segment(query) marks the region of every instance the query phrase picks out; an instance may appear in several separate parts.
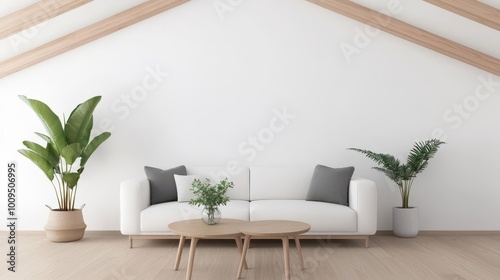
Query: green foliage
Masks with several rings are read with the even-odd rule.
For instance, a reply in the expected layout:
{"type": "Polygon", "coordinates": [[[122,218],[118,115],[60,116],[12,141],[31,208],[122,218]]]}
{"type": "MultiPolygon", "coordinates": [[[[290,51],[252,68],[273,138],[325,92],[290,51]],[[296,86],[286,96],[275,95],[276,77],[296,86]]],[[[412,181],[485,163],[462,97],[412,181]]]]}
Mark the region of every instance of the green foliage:
{"type": "Polygon", "coordinates": [[[225,205],[229,201],[229,197],[225,195],[228,189],[229,188],[233,188],[234,184],[226,178],[218,183],[219,184],[211,185],[210,179],[207,179],[203,182],[197,178],[193,181],[191,189],[196,197],[197,198],[189,200],[189,204],[199,206],[203,206],[209,209],[213,209],[221,205],[225,205]]]}
{"type": "Polygon", "coordinates": [[[28,98],[24,96],[18,96],[27,104],[32,108],[42,122],[48,135],[36,132],[34,132],[46,142],[46,147],[30,141],[23,141],[24,146],[28,149],[22,149],[18,150],[21,154],[25,156],[41,169],[51,182],[54,188],[60,210],[69,211],[74,210],[77,185],[85,164],[94,151],[106,140],[110,137],[111,133],[105,132],[97,136],[90,142],[90,136],[93,125],[93,111],[101,100],[101,96],[96,96],[78,105],[71,113],[67,121],[64,125],[54,112],[47,105],[40,101],[28,98]],[[76,172],[72,171],[73,165],[78,163],[78,158],[80,166],[76,172]]]}
{"type": "Polygon", "coordinates": [[[402,208],[408,208],[409,195],[414,178],[426,168],[430,159],[436,154],[440,146],[446,143],[438,139],[431,139],[426,141],[416,142],[408,155],[406,163],[402,163],[392,155],[372,152],[372,151],[354,148],[347,149],[362,153],[381,167],[374,167],[372,168],[383,173],[398,185],[402,198],[402,208]]]}

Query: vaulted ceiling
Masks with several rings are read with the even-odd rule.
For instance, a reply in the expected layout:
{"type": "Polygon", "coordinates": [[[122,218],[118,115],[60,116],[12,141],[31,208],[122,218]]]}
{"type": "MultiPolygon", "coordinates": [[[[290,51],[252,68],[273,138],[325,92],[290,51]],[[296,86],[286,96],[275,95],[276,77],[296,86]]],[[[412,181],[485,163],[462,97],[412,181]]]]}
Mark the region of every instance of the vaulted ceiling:
{"type": "MultiPolygon", "coordinates": [[[[424,30],[397,19],[348,0],[306,0],[320,6],[409,41],[489,72],[500,76],[500,63],[499,59],[424,30]]],[[[150,0],[69,34],[0,62],[0,78],[4,77],[73,49],[108,35],[114,32],[185,3],[190,0],[150,0]]],[[[0,39],[8,37],[72,10],[81,7],[93,0],[43,0],[32,5],[10,14],[0,19],[0,39]]],[[[500,32],[500,10],[482,3],[476,0],[424,0],[427,2],[494,29],[500,32]]]]}
{"type": "MultiPolygon", "coordinates": [[[[500,75],[500,60],[496,58],[424,30],[384,14],[365,7],[348,0],[307,0],[330,10],[374,27],[409,41],[479,68],[496,75],[500,75]]],[[[425,1],[438,4],[442,7],[451,11],[461,10],[464,15],[483,24],[487,23],[500,31],[500,10],[494,8],[481,3],[475,0],[427,0],[425,1]]]]}

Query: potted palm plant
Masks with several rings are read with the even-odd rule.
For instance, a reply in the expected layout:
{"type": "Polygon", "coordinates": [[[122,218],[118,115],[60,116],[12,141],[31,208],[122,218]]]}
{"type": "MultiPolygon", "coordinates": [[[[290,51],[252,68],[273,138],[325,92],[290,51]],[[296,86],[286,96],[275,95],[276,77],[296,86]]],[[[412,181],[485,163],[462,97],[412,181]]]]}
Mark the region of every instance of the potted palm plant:
{"type": "Polygon", "coordinates": [[[426,141],[416,142],[408,155],[406,163],[402,163],[395,157],[391,155],[382,153],[377,153],[367,150],[352,148],[348,150],[353,150],[361,153],[381,166],[372,168],[383,173],[391,180],[396,183],[399,189],[402,200],[402,207],[393,207],[393,231],[396,236],[403,237],[413,237],[417,235],[419,230],[418,221],[418,208],[409,206],[409,201],[410,193],[413,182],[417,175],[423,171],[427,166],[429,161],[436,153],[441,145],[446,143],[438,139],[431,139],[426,141]]]}
{"type": "Polygon", "coordinates": [[[221,213],[219,207],[221,205],[225,205],[229,201],[229,197],[225,194],[229,188],[233,188],[234,183],[230,181],[226,178],[218,183],[219,184],[211,185],[210,179],[206,179],[204,183],[198,179],[194,179],[191,190],[196,197],[190,200],[189,204],[198,206],[202,206],[205,208],[202,211],[202,219],[206,224],[211,225],[217,224],[221,218],[221,213]]]}
{"type": "Polygon", "coordinates": [[[93,125],[93,113],[102,96],[96,96],[76,106],[67,119],[63,124],[57,115],[43,102],[33,99],[29,99],[25,96],[19,96],[36,114],[42,122],[47,134],[34,132],[47,143],[43,146],[31,141],[23,141],[23,145],[28,149],[17,150],[23,155],[29,159],[42,170],[53,186],[58,204],[56,209],[51,209],[45,229],[48,238],[55,242],[64,242],[80,240],[83,236],[86,226],[83,220],[82,210],[83,206],[78,210],[75,206],[76,197],[79,180],[86,164],[93,152],[106,140],[110,137],[111,133],[105,131],[91,140],[91,132],[93,125]]]}

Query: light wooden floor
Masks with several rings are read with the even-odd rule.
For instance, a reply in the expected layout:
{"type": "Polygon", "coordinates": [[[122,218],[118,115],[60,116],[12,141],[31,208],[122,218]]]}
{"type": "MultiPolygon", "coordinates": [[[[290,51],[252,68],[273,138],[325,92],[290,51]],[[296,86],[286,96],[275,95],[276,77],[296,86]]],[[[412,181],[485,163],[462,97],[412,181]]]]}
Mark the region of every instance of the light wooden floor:
{"type": "MultiPolygon", "coordinates": [[[[367,249],[363,247],[363,240],[301,240],[302,248],[307,269],[300,270],[294,243],[291,243],[290,254],[292,279],[319,279],[323,280],[336,279],[344,280],[357,279],[389,279],[400,280],[405,279],[478,280],[482,279],[495,280],[500,279],[500,236],[421,236],[411,239],[402,239],[391,236],[376,236],[371,239],[371,247],[367,249]]],[[[2,255],[0,267],[0,279],[53,280],[81,279],[138,280],[159,279],[166,280],[185,279],[188,253],[187,241],[179,271],[173,271],[173,267],[178,243],[174,240],[134,240],[134,248],[129,250],[127,238],[120,236],[87,236],[79,242],[67,243],[52,243],[41,236],[18,236],[17,273],[8,272],[5,260],[6,239],[2,236],[0,246],[2,255]]],[[[192,279],[213,280],[234,279],[237,273],[239,257],[233,240],[202,240],[198,243],[192,279]]],[[[247,258],[249,270],[243,272],[244,279],[284,279],[282,246],[280,240],[253,240],[247,258]]]]}

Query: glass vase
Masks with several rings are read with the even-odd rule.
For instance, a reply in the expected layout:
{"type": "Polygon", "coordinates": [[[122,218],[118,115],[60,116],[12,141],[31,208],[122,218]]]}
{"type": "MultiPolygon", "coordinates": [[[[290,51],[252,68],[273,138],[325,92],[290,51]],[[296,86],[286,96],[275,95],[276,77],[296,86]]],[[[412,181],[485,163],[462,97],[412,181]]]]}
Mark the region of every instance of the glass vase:
{"type": "Polygon", "coordinates": [[[219,208],[217,207],[205,207],[202,211],[202,221],[209,225],[214,225],[218,223],[221,219],[221,213],[219,208]]]}

